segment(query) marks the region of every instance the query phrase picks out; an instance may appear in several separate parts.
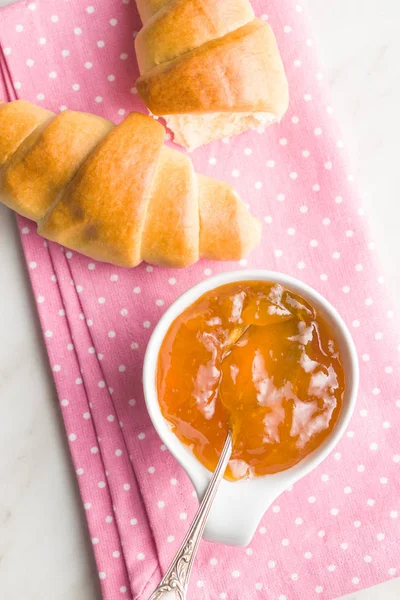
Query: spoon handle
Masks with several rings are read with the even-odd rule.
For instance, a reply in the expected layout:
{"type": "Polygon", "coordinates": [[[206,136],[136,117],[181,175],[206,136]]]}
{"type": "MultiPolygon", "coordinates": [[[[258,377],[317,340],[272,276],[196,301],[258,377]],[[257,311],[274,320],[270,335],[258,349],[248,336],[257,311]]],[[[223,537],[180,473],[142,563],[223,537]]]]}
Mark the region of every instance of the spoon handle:
{"type": "Polygon", "coordinates": [[[159,585],[148,600],[185,600],[189,580],[193,564],[204,530],[210,510],[220,482],[224,474],[232,452],[232,439],[230,431],[226,439],[217,465],[191,526],[180,547],[159,585]]]}

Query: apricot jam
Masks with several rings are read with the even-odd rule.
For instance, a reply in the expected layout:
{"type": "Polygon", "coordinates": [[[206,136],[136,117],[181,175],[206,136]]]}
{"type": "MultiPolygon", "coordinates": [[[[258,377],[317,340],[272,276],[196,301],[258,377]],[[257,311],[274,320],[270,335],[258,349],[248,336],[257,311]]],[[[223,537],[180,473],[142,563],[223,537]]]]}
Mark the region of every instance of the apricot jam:
{"type": "Polygon", "coordinates": [[[345,389],[344,370],[334,334],[326,321],[307,300],[276,283],[253,281],[229,284],[207,292],[177,318],[167,332],[159,353],[157,375],[158,398],[163,415],[177,436],[209,470],[215,469],[227,432],[231,428],[233,439],[233,454],[225,476],[233,480],[274,473],[291,467],[319,446],[332,430],[339,417],[345,389]]]}

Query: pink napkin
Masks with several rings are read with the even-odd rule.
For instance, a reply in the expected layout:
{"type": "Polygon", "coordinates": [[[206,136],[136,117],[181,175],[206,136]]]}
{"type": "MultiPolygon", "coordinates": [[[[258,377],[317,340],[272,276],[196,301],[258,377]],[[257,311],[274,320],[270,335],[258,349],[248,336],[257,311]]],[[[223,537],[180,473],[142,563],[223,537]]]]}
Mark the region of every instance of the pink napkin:
{"type": "MultiPolygon", "coordinates": [[[[349,430],[333,454],[317,470],[280,497],[265,516],[249,548],[235,549],[203,543],[194,569],[190,598],[240,600],[267,598],[272,600],[331,599],[350,591],[370,586],[400,574],[400,444],[396,428],[400,409],[399,364],[400,337],[389,292],[375,260],[375,251],[345,158],[344,145],[326,98],[324,84],[302,6],[293,0],[253,3],[257,15],[270,22],[276,33],[290,81],[291,106],[281,125],[271,127],[263,135],[253,132],[197,150],[192,155],[197,171],[232,182],[264,224],[262,246],[239,264],[202,263],[181,272],[143,265],[130,271],[94,262],[37,237],[33,223],[19,218],[21,236],[87,518],[105,600],[147,598],[171,559],[194,513],[197,504],[188,479],[155,434],[144,406],[141,382],[142,356],[153,327],[167,306],[188,287],[213,273],[246,266],[276,269],[301,278],[324,294],[341,311],[355,338],[361,362],[361,388],[358,405],[349,430]]],[[[39,0],[0,10],[0,40],[16,94],[55,110],[69,108],[94,112],[118,122],[132,109],[146,111],[133,86],[137,75],[133,38],[140,25],[134,3],[127,0],[78,2],[39,0]]]]}

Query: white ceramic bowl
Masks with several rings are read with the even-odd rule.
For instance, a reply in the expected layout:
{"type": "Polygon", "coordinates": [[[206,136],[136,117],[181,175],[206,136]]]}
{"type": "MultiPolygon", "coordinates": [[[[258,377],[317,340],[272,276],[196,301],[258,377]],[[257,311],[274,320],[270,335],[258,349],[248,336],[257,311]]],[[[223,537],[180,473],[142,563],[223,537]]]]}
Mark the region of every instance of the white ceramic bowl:
{"type": "Polygon", "coordinates": [[[149,414],[156,430],[164,443],[184,469],[191,480],[200,500],[208,484],[211,474],[176,436],[170,429],[161,412],[157,397],[156,374],[159,350],[168,329],[177,316],[204,294],[210,290],[229,283],[244,281],[265,281],[279,283],[302,296],[318,309],[335,331],[345,369],[346,389],[342,410],[335,428],[322,445],[296,465],[282,472],[258,478],[231,482],[223,480],[210,513],[204,537],[210,541],[239,546],[246,546],[251,540],[262,517],[270,505],[282,492],[317,466],[333,449],[345,431],[352,413],[357,395],[359,374],[356,350],[350,334],[340,315],[326,299],[306,284],[289,276],[277,272],[260,270],[247,270],[245,271],[223,273],[203,281],[182,294],[169,308],[162,317],[154,330],[148,345],[144,362],[143,379],[145,398],[149,414]]]}

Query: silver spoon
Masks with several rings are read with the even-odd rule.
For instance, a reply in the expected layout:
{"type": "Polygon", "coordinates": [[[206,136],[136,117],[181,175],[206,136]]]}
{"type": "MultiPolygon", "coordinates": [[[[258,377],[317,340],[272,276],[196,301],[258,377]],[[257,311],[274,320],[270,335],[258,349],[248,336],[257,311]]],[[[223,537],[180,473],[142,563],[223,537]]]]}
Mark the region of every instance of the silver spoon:
{"type": "Polygon", "coordinates": [[[193,564],[204,530],[211,507],[221,480],[223,477],[232,452],[232,439],[231,432],[228,432],[218,463],[190,528],[179,549],[160,583],[151,596],[149,600],[185,600],[189,580],[193,564]]]}

